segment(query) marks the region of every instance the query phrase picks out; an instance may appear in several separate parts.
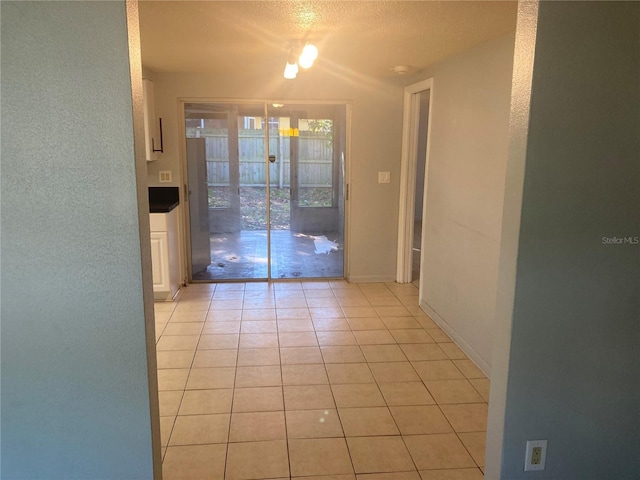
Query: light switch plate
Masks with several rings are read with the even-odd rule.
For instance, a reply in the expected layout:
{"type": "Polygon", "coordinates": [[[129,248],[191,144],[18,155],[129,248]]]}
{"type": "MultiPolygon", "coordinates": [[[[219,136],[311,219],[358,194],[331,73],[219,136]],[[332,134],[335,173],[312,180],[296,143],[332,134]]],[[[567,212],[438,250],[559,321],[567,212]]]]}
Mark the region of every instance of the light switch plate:
{"type": "Polygon", "coordinates": [[[159,182],[162,183],[170,183],[172,180],[172,172],[170,171],[159,171],[159,182]]]}
{"type": "Polygon", "coordinates": [[[379,171],[378,174],[378,183],[390,183],[390,172],[386,171],[379,171]]]}

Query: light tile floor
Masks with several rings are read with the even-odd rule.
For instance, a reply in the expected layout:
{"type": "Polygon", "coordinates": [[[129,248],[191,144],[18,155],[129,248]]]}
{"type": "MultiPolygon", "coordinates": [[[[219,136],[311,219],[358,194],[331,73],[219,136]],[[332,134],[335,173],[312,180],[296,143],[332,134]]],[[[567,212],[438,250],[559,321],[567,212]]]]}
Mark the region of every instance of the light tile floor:
{"type": "Polygon", "coordinates": [[[418,290],[415,284],[350,284],[343,281],[316,282],[197,284],[184,288],[177,302],[156,303],[157,353],[164,479],[227,479],[388,480],[478,480],[482,478],[489,380],[418,306],[418,290]]]}

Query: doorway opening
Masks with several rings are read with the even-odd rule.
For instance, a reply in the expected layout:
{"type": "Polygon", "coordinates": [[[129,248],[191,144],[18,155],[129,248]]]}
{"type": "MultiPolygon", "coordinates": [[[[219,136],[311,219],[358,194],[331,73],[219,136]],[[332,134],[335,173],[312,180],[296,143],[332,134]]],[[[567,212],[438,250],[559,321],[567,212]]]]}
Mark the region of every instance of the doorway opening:
{"type": "Polygon", "coordinates": [[[344,247],[344,186],[346,154],[346,104],[251,104],[216,102],[183,103],[188,191],[189,281],[216,281],[318,278],[344,278],[344,247]]]}
{"type": "Polygon", "coordinates": [[[421,268],[422,230],[422,223],[424,207],[424,196],[426,172],[426,161],[427,149],[430,95],[430,90],[416,93],[419,97],[419,114],[417,136],[416,163],[415,188],[414,201],[414,228],[412,250],[412,272],[411,281],[415,282],[419,281],[421,268]]]}
{"type": "Polygon", "coordinates": [[[431,100],[433,89],[433,83],[432,78],[424,81],[405,87],[404,98],[403,139],[401,173],[401,184],[398,241],[398,254],[397,279],[398,283],[419,282],[422,274],[421,267],[421,261],[424,244],[423,233],[423,220],[425,212],[429,160],[431,100]]]}

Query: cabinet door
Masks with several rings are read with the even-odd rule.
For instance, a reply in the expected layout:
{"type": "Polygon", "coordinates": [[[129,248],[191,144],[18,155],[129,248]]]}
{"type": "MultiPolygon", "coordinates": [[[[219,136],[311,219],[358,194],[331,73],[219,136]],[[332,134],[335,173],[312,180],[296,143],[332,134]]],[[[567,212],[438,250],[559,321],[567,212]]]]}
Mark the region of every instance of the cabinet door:
{"type": "Polygon", "coordinates": [[[168,236],[167,232],[151,232],[152,273],[154,291],[161,292],[166,291],[170,291],[170,275],[169,266],[168,243],[168,236]]]}

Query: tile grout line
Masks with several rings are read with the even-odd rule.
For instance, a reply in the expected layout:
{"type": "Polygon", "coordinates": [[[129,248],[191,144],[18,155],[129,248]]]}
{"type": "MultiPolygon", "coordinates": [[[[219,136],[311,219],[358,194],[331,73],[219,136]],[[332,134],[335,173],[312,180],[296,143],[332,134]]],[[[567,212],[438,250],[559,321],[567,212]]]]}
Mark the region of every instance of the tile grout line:
{"type": "MultiPolygon", "coordinates": [[[[347,441],[343,422],[341,417],[339,413],[338,404],[332,386],[328,371],[326,362],[321,348],[319,343],[319,339],[317,339],[320,353],[324,368],[327,379],[328,385],[336,411],[336,413],[343,436],[339,438],[343,438],[345,446],[349,455],[349,459],[353,473],[355,478],[356,472],[352,454],[347,441]]],[[[317,338],[317,331],[315,325],[312,323],[316,337],[317,338]]],[[[333,297],[336,300],[335,294],[332,289],[333,297]]]]}
{"type": "Polygon", "coordinates": [[[275,311],[276,319],[276,327],[278,346],[278,352],[280,376],[281,386],[283,415],[284,419],[285,439],[285,443],[287,455],[287,461],[289,476],[290,479],[292,477],[291,460],[291,454],[289,446],[289,437],[287,423],[286,406],[286,402],[284,390],[284,378],[282,366],[282,359],[280,343],[280,331],[278,315],[278,301],[274,294],[275,311]]]}
{"type": "MultiPolygon", "coordinates": [[[[227,439],[225,447],[225,461],[223,467],[223,478],[226,478],[227,474],[227,467],[229,463],[229,455],[231,435],[231,430],[233,414],[233,407],[235,400],[236,388],[236,384],[238,372],[238,364],[240,345],[240,338],[242,327],[242,315],[243,309],[241,309],[240,318],[240,323],[238,331],[238,343],[236,346],[236,355],[234,373],[234,380],[232,388],[232,396],[229,417],[229,425],[227,431],[227,439]]],[[[243,294],[242,303],[244,305],[244,292],[243,294]]]]}
{"type": "MultiPolygon", "coordinates": [[[[195,359],[195,355],[202,335],[202,331],[204,328],[204,321],[203,326],[200,333],[191,361],[189,368],[189,372],[187,376],[178,407],[178,409],[174,418],[165,450],[165,453],[162,457],[162,463],[169,449],[171,440],[177,420],[179,415],[180,409],[186,393],[188,381],[192,370],[195,359]]],[[[179,296],[181,297],[177,300],[176,305],[173,310],[172,314],[166,324],[168,325],[176,311],[177,307],[182,299],[182,295],[179,296]]],[[[209,301],[209,307],[211,302],[211,298],[209,301]]],[[[158,341],[162,338],[161,334],[158,341]]],[[[213,292],[211,292],[211,296],[213,296],[213,292]]],[[[205,316],[205,323],[206,321],[206,314],[205,316]]],[[[157,356],[157,350],[156,353],[157,356]]]]}
{"type": "MultiPolygon", "coordinates": [[[[396,420],[391,411],[390,407],[386,398],[382,395],[387,409],[399,432],[400,438],[408,454],[411,461],[414,466],[418,476],[421,477],[418,467],[414,458],[405,440],[405,435],[403,435],[401,430],[396,420]]],[[[421,378],[419,374],[415,370],[415,369],[409,361],[409,364],[416,375],[421,378]]],[[[376,384],[381,391],[379,384],[376,379],[376,384]]],[[[395,345],[401,345],[396,342],[395,345]]],[[[402,351],[401,347],[398,348],[402,351]]],[[[394,296],[397,297],[394,292],[394,296]]],[[[395,341],[395,336],[394,339],[395,341]]],[[[403,354],[404,356],[404,351],[403,354]]],[[[406,359],[406,354],[405,357],[406,359]]],[[[407,360],[408,362],[408,357],[407,360]]]]}

